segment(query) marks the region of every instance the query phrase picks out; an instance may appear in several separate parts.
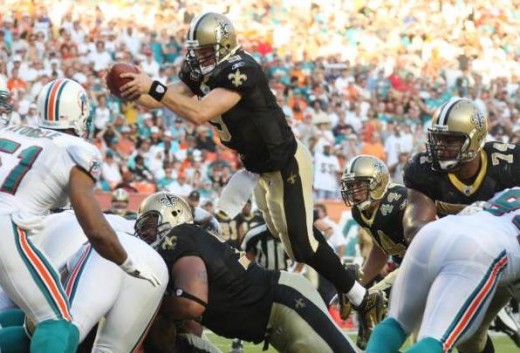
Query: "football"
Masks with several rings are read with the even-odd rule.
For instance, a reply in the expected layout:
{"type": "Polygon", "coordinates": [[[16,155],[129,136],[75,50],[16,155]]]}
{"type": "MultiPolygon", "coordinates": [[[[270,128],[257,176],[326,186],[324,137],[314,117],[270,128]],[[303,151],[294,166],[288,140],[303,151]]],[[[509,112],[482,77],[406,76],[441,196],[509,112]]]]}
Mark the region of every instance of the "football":
{"type": "Polygon", "coordinates": [[[131,80],[130,78],[124,78],[120,77],[121,74],[129,72],[138,73],[139,71],[137,67],[131,64],[125,63],[115,63],[110,69],[105,78],[106,84],[109,89],[111,94],[121,99],[120,91],[120,87],[122,86],[131,80]]]}

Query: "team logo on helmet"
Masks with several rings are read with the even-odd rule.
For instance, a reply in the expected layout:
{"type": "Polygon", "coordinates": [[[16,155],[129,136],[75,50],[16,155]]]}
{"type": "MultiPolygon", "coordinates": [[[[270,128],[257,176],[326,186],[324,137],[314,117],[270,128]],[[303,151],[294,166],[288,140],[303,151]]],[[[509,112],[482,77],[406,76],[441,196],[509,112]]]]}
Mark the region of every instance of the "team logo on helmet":
{"type": "Polygon", "coordinates": [[[217,25],[215,29],[216,37],[218,43],[221,39],[227,39],[230,37],[231,33],[231,29],[229,23],[219,20],[217,20],[217,25]]]}
{"type": "Polygon", "coordinates": [[[480,132],[484,129],[485,123],[485,119],[483,114],[479,112],[474,112],[470,118],[470,122],[474,125],[476,129],[480,132]]]}
{"type": "Polygon", "coordinates": [[[177,202],[176,198],[171,196],[167,194],[164,194],[163,198],[162,196],[159,201],[165,205],[171,207],[175,206],[177,202]]]}

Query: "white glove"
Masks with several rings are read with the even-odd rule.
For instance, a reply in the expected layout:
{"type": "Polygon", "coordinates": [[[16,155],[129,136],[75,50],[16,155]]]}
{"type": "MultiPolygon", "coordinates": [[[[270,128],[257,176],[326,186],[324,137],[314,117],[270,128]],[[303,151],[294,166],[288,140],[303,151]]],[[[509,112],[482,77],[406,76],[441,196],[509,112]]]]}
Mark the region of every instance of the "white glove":
{"type": "Polygon", "coordinates": [[[143,265],[138,266],[132,259],[129,254],[127,258],[119,267],[128,274],[134,277],[145,280],[151,283],[155,287],[162,285],[157,277],[143,265]]]}

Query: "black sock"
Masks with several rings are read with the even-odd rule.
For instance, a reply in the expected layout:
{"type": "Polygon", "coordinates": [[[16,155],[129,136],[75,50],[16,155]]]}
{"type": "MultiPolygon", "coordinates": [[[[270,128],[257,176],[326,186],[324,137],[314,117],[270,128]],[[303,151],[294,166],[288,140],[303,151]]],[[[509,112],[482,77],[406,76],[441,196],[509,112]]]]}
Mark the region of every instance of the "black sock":
{"type": "Polygon", "coordinates": [[[336,288],[339,292],[346,293],[350,291],[355,282],[355,278],[346,271],[340,259],[329,245],[320,242],[316,252],[308,264],[326,279],[333,283],[336,288]]]}

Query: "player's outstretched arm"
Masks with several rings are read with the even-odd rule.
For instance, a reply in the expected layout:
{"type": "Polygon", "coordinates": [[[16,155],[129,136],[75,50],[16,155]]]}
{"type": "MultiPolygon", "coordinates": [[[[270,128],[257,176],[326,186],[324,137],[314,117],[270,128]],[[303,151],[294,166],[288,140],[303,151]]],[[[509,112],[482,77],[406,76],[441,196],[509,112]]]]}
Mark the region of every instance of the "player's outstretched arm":
{"type": "MultiPolygon", "coordinates": [[[[164,105],[147,94],[143,94],[135,101],[142,106],[149,109],[158,109],[164,107],[164,105]]],[[[183,82],[180,81],[175,83],[168,86],[168,91],[172,91],[176,92],[181,95],[188,97],[193,97],[194,94],[191,91],[183,82]]]]}
{"type": "Polygon", "coordinates": [[[164,304],[164,311],[171,319],[176,320],[194,319],[197,320],[201,317],[206,308],[208,299],[208,280],[206,268],[202,258],[195,256],[185,256],[175,262],[171,271],[172,280],[175,285],[174,293],[165,299],[164,304]]]}
{"type": "Polygon", "coordinates": [[[124,85],[120,88],[122,97],[127,99],[145,103],[150,102],[149,98],[155,100],[176,114],[196,124],[201,124],[217,117],[228,111],[240,101],[241,97],[239,93],[223,88],[217,88],[212,90],[200,100],[196,100],[179,91],[180,82],[173,85],[175,89],[171,89],[161,84],[157,81],[153,81],[147,74],[142,72],[138,73],[127,72],[120,75],[123,78],[131,78],[132,80],[124,85]],[[155,95],[154,99],[151,95],[155,95]]]}
{"type": "Polygon", "coordinates": [[[119,265],[123,264],[127,257],[127,253],[120,243],[115,233],[104,217],[93,191],[94,185],[94,180],[85,171],[78,167],[74,167],[71,171],[69,185],[69,197],[79,223],[90,242],[96,251],[105,258],[119,265]]]}
{"type": "Polygon", "coordinates": [[[117,236],[112,228],[106,220],[99,206],[93,190],[94,184],[94,180],[82,168],[75,167],[71,170],[69,184],[69,197],[79,223],[94,249],[103,257],[119,265],[123,271],[134,277],[148,281],[154,286],[160,285],[160,282],[153,272],[149,271],[145,265],[136,263],[126,252],[119,241],[117,236]]]}
{"type": "Polygon", "coordinates": [[[436,219],[437,213],[435,202],[430,198],[421,192],[413,189],[408,189],[408,205],[404,213],[403,220],[404,237],[408,243],[410,243],[419,230],[428,223],[436,219]]]}
{"type": "Polygon", "coordinates": [[[362,277],[360,282],[364,287],[377,276],[381,271],[384,267],[387,262],[389,257],[374,241],[369,255],[367,259],[363,265],[362,271],[362,277]]]}

